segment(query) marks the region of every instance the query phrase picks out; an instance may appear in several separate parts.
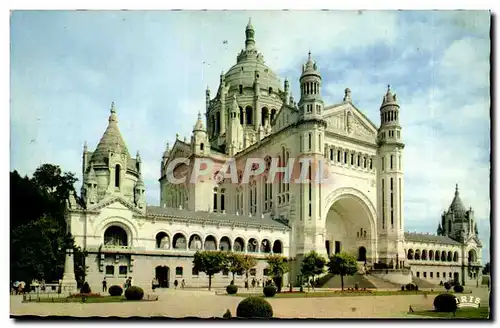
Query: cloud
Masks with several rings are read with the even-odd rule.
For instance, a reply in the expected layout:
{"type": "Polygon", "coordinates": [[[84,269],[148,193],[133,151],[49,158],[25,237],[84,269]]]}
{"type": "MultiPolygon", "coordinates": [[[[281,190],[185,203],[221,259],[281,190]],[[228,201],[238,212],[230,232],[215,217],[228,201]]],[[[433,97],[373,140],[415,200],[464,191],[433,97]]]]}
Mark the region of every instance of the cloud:
{"type": "MultiPolygon", "coordinates": [[[[346,86],[352,90],[353,101],[375,124],[379,124],[379,108],[388,83],[397,94],[401,107],[400,115],[405,143],[405,217],[407,230],[435,231],[442,212],[452,201],[455,184],[459,182],[462,201],[474,208],[482,238],[489,238],[490,199],[488,186],[490,170],[489,65],[490,45],[489,34],[490,20],[488,11],[342,11],[237,11],[178,12],[126,11],[105,12],[91,11],[13,12],[11,26],[11,166],[24,174],[31,174],[43,161],[59,164],[65,170],[80,173],[83,142],[87,140],[90,150],[96,146],[106,127],[110,103],[115,102],[121,131],[132,157],[140,150],[148,203],[159,204],[159,168],[166,141],[173,145],[176,133],[189,138],[198,113],[205,111],[205,90],[208,85],[214,97],[217,90],[220,74],[236,63],[236,56],[244,46],[244,30],[250,16],[255,29],[256,46],[263,54],[267,64],[282,80],[289,79],[294,97],[298,102],[300,69],[310,50],[322,73],[324,101],[328,104],[341,102],[346,86]]],[[[489,258],[488,247],[484,248],[485,257],[489,258]]]]}

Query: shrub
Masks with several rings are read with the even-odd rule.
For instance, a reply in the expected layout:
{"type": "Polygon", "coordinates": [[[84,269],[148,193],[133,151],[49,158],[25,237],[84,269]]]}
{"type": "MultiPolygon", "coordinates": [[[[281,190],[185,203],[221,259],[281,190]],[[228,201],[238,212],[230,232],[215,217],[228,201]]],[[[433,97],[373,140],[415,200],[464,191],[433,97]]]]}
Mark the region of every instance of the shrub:
{"type": "Polygon", "coordinates": [[[117,285],[112,285],[114,286],[109,287],[108,291],[111,297],[112,296],[118,296],[122,295],[123,291],[122,287],[117,285]]]}
{"type": "Polygon", "coordinates": [[[91,289],[88,283],[89,282],[84,282],[84,283],[80,290],[80,293],[84,294],[88,294],[91,293],[91,289]]]}
{"type": "Polygon", "coordinates": [[[248,318],[272,318],[273,314],[272,306],[264,299],[260,297],[248,297],[239,303],[237,309],[237,317],[248,318]]]}
{"type": "Polygon", "coordinates": [[[224,313],[223,318],[232,318],[232,315],[229,309],[226,309],[228,310],[224,313]]]}
{"type": "Polygon", "coordinates": [[[127,300],[140,300],[143,298],[144,294],[144,293],[143,289],[137,286],[131,286],[125,290],[125,296],[127,300]]]}
{"type": "Polygon", "coordinates": [[[419,290],[418,287],[419,286],[415,284],[415,289],[413,290],[418,291],[419,290]]]}
{"type": "Polygon", "coordinates": [[[405,286],[403,284],[401,287],[401,291],[404,291],[405,290],[405,286]]]}
{"type": "Polygon", "coordinates": [[[417,288],[415,284],[414,283],[410,283],[406,285],[406,290],[411,291],[417,290],[417,288]]]}
{"type": "Polygon", "coordinates": [[[277,290],[275,286],[270,285],[263,288],[263,292],[266,297],[273,297],[276,293],[277,290]]]}
{"type": "Polygon", "coordinates": [[[451,284],[449,282],[445,282],[444,285],[444,286],[446,290],[450,290],[451,288],[451,284]]]}
{"type": "Polygon", "coordinates": [[[231,284],[226,287],[226,290],[229,295],[230,294],[236,294],[238,290],[238,287],[233,284],[231,284]]]}
{"type": "Polygon", "coordinates": [[[464,287],[460,285],[455,285],[454,288],[453,288],[456,293],[462,293],[464,291],[464,287]]]}
{"type": "Polygon", "coordinates": [[[434,307],[437,312],[455,312],[457,308],[457,299],[454,295],[446,293],[444,293],[439,295],[435,298],[433,303],[434,307]]]}
{"type": "Polygon", "coordinates": [[[359,284],[357,281],[354,286],[355,290],[358,290],[359,288],[359,284]]]}

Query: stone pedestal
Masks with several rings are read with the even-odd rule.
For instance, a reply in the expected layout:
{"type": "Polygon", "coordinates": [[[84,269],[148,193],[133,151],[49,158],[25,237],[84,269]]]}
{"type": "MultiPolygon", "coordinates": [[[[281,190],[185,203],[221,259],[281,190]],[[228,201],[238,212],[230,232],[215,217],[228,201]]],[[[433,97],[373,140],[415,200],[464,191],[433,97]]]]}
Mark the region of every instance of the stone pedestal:
{"type": "Polygon", "coordinates": [[[74,268],[74,262],[73,249],[67,249],[66,252],[65,264],[63,277],[61,281],[61,293],[73,293],[77,292],[77,282],[75,277],[74,268]]]}

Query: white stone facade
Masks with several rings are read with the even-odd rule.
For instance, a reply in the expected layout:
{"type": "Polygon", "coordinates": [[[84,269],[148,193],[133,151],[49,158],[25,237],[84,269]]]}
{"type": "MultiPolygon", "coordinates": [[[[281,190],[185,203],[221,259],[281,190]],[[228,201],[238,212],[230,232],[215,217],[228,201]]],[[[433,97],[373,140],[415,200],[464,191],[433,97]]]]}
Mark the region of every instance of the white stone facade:
{"type": "MultiPolygon", "coordinates": [[[[388,88],[380,106],[381,124],[377,127],[354,105],[350,89],[346,89],[344,98],[338,104],[324,105],[321,95],[322,78],[311,54],[302,68],[300,100],[296,103],[291,94],[289,81],[285,80],[283,91],[277,77],[264,63],[263,56],[256,50],[253,26],[249,23],[246,29],[245,49],[238,55],[236,64],[226,74],[222,74],[216,96],[211,99],[210,90],[206,91],[205,125],[199,113],[189,144],[177,139],[171,150],[168,144],[161,161],[160,178],[160,206],[145,206],[140,155],[132,160],[118,129],[116,111],[112,106],[108,127],[95,152],[84,149],[82,201],[72,196],[69,201],[68,225],[77,243],[89,252],[87,281],[98,286],[104,277],[112,283],[122,284],[127,276],[132,276],[135,284],[150,284],[154,277],[168,275],[164,284],[172,287],[174,280],[183,281],[189,286],[207,286],[205,275],[192,273],[192,259],[196,249],[219,249],[239,251],[255,255],[259,259],[255,279],[264,279],[265,256],[270,253],[277,253],[294,259],[290,277],[293,281],[299,272],[301,258],[312,249],[326,256],[344,250],[369,263],[384,263],[395,269],[411,268],[411,272],[462,272],[465,257],[461,254],[460,261],[446,264],[412,260],[407,259],[409,249],[444,249],[465,254],[472,248],[479,255],[481,246],[469,220],[467,234],[458,236],[448,231],[439,242],[430,245],[419,243],[417,237],[406,241],[404,230],[404,148],[402,130],[399,120],[400,107],[396,95],[388,88]],[[309,158],[314,164],[306,175],[313,177],[319,172],[329,181],[298,183],[292,182],[302,173],[301,158],[309,158]],[[250,158],[263,159],[265,173],[252,177],[247,184],[241,181],[250,158]],[[218,178],[227,159],[235,159],[238,183],[218,178]],[[191,182],[196,161],[208,161],[215,164],[209,174],[191,182]],[[292,178],[291,183],[279,175],[270,183],[265,182],[275,166],[285,166],[292,178]],[[170,177],[187,179],[183,184],[172,183],[170,177]],[[255,242],[258,248],[256,253],[247,247],[255,242]]],[[[231,279],[220,273],[214,279],[214,285],[226,285],[231,279]]],[[[455,212],[470,219],[461,208],[455,212]]],[[[453,231],[467,227],[460,223],[453,231]]],[[[474,264],[480,263],[480,257],[475,257],[474,264]]],[[[438,281],[434,275],[425,279],[438,281]]]]}

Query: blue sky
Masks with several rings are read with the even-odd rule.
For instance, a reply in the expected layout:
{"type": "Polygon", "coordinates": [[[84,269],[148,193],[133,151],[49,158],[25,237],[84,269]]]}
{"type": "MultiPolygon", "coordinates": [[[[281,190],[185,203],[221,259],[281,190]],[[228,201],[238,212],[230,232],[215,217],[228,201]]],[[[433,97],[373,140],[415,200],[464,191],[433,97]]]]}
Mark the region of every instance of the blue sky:
{"type": "Polygon", "coordinates": [[[66,171],[76,172],[81,180],[81,159],[83,144],[86,140],[91,150],[95,148],[107,125],[110,103],[115,102],[122,134],[132,155],[139,149],[143,160],[148,203],[159,204],[159,173],[161,156],[167,141],[174,142],[176,132],[189,138],[198,111],[204,112],[205,105],[204,95],[207,84],[215,93],[221,70],[227,71],[236,61],[236,55],[244,46],[244,29],[250,16],[256,31],[256,44],[267,63],[283,80],[287,76],[297,101],[300,66],[306,60],[309,49],[318,64],[323,78],[323,94],[326,105],[341,102],[345,87],[351,88],[353,101],[375,124],[379,126],[379,107],[388,83],[398,95],[405,142],[405,204],[406,230],[435,233],[441,213],[450,205],[457,182],[464,204],[474,208],[481,237],[485,245],[483,256],[488,261],[490,200],[489,186],[490,162],[489,74],[490,66],[489,12],[459,11],[382,11],[378,12],[354,11],[223,12],[115,11],[59,11],[17,12],[11,14],[11,168],[30,176],[41,163],[56,163],[66,171]]]}

